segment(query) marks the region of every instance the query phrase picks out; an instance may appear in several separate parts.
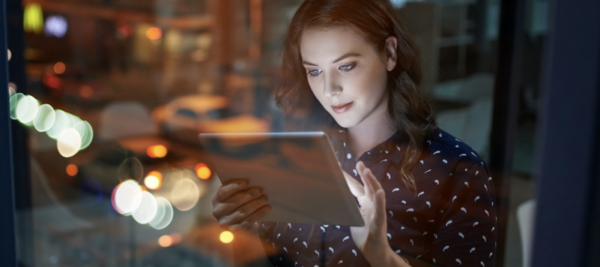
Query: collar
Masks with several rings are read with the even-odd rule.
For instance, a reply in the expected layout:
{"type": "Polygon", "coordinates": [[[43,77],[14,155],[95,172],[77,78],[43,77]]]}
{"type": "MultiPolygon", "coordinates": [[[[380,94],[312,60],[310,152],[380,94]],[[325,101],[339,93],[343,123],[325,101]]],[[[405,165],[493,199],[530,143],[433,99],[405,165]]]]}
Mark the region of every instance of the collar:
{"type": "MultiPolygon", "coordinates": [[[[391,137],[367,151],[358,158],[358,161],[363,161],[366,166],[370,166],[374,163],[387,159],[398,165],[402,159],[407,147],[407,139],[397,130],[391,137]]],[[[346,156],[348,153],[352,154],[349,148],[346,144],[347,137],[346,130],[340,130],[339,139],[340,145],[337,147],[343,148],[344,153],[337,153],[341,158],[340,162],[348,160],[346,156]]],[[[352,158],[356,160],[356,155],[352,155],[352,158]]]]}

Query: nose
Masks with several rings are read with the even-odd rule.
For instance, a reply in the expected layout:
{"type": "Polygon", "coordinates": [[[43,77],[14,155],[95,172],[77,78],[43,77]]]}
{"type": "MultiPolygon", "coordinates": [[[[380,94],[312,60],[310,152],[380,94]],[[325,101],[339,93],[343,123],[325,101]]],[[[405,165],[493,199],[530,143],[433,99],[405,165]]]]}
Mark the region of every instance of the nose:
{"type": "Polygon", "coordinates": [[[333,75],[325,75],[324,83],[324,90],[323,92],[326,97],[331,97],[339,95],[342,91],[342,87],[339,82],[337,78],[333,75]]]}

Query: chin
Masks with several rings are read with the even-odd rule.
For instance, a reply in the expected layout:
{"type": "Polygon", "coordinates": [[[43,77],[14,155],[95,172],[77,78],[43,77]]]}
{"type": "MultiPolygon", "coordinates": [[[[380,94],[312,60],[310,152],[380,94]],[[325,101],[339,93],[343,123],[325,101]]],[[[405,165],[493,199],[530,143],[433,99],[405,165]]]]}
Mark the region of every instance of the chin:
{"type": "Polygon", "coordinates": [[[338,125],[344,128],[351,128],[355,126],[359,123],[359,121],[355,119],[345,118],[341,118],[333,116],[338,125]]]}

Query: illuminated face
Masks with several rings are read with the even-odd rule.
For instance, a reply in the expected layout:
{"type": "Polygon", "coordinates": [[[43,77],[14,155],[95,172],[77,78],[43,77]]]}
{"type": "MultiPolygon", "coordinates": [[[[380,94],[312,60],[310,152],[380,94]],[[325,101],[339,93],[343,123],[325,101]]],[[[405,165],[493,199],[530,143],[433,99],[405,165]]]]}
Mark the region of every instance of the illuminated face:
{"type": "MultiPolygon", "coordinates": [[[[300,45],[301,54],[309,85],[313,93],[322,105],[333,117],[339,125],[345,128],[351,128],[371,120],[377,120],[387,116],[387,100],[386,85],[387,71],[392,70],[395,65],[395,56],[392,58],[384,56],[360,34],[348,28],[340,27],[336,27],[328,29],[307,30],[303,32],[300,45]]],[[[390,44],[391,50],[395,52],[396,40],[393,36],[387,40],[393,39],[390,44]]]]}

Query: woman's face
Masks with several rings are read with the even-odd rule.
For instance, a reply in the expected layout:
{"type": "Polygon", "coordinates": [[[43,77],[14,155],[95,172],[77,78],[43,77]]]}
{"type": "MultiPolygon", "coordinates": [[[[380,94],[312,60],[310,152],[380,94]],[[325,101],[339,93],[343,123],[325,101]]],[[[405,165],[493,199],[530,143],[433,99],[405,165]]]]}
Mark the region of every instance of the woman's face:
{"type": "Polygon", "coordinates": [[[380,119],[382,115],[387,119],[387,100],[386,85],[387,71],[392,70],[396,64],[395,57],[396,38],[390,37],[386,42],[386,48],[393,56],[384,56],[360,34],[353,30],[343,27],[334,27],[329,29],[310,29],[303,32],[300,45],[301,55],[309,86],[316,97],[323,106],[333,117],[339,125],[345,128],[352,128],[366,121],[380,119]]]}

